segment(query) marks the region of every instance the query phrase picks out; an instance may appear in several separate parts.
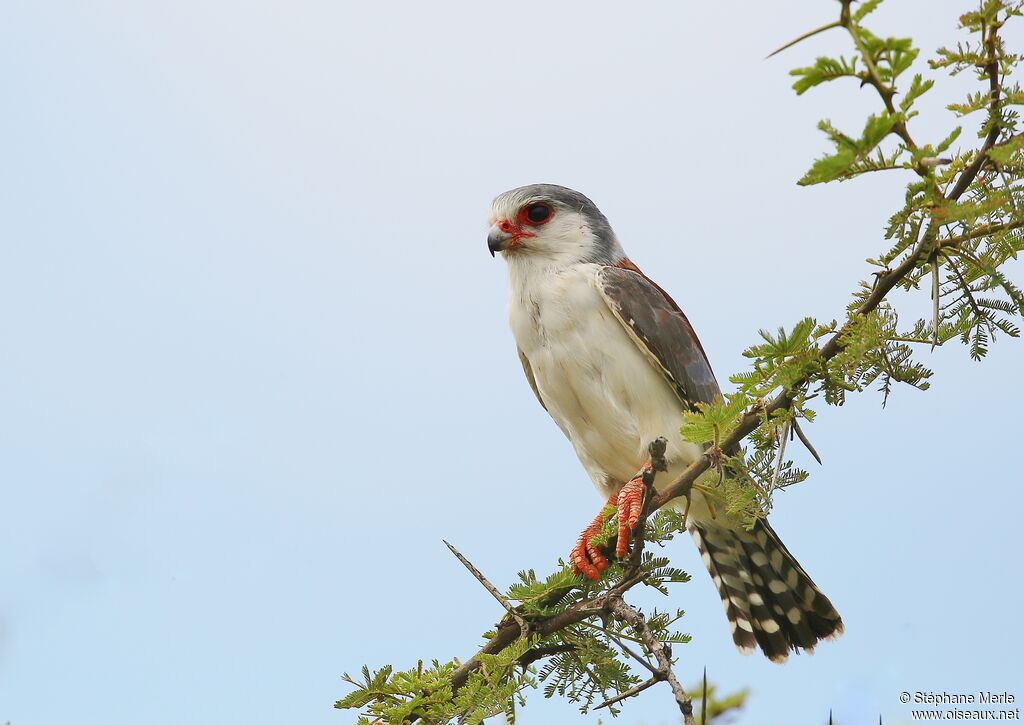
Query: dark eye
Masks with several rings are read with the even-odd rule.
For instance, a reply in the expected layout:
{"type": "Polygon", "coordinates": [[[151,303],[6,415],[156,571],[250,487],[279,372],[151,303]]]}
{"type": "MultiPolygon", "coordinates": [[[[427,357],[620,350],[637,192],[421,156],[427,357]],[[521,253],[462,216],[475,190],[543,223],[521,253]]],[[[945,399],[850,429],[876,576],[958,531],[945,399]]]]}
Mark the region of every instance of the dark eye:
{"type": "Polygon", "coordinates": [[[552,214],[552,210],[548,205],[537,203],[527,207],[525,214],[530,223],[539,224],[548,220],[552,214]]]}

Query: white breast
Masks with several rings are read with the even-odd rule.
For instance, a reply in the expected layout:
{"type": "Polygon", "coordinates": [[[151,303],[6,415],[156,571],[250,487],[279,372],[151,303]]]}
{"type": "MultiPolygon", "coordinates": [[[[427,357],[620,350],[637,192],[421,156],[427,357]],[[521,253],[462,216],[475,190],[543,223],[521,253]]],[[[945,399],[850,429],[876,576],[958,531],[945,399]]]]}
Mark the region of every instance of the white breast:
{"type": "Polygon", "coordinates": [[[702,454],[697,446],[684,442],[679,435],[682,405],[667,382],[632,340],[602,298],[596,287],[597,264],[582,264],[560,269],[545,269],[510,258],[511,283],[510,322],[516,342],[530,363],[540,394],[551,416],[570,440],[584,466],[604,495],[635,475],[645,463],[648,443],[662,435],[669,441],[670,471],[664,482],[702,454]]]}

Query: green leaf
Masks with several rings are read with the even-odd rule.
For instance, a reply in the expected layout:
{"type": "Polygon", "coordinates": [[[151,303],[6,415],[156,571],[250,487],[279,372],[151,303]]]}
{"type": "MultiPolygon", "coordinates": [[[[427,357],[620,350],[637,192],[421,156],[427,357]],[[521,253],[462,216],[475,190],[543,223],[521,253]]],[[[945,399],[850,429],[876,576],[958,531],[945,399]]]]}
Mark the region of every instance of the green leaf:
{"type": "Polygon", "coordinates": [[[968,95],[963,103],[952,103],[947,105],[947,109],[962,117],[978,111],[984,110],[988,108],[991,97],[989,92],[979,91],[968,95]]]}
{"type": "Polygon", "coordinates": [[[853,14],[853,18],[856,22],[860,22],[865,17],[876,9],[881,4],[882,0],[864,0],[853,14]]]}
{"type": "Polygon", "coordinates": [[[1000,164],[1007,164],[1020,151],[1024,148],[1024,135],[1019,135],[1004,145],[991,148],[988,152],[990,158],[1000,164]]]}
{"type": "Polygon", "coordinates": [[[791,70],[789,75],[801,77],[792,86],[798,95],[801,95],[812,87],[843,77],[859,77],[857,70],[857,59],[818,57],[813,66],[791,70]]]}
{"type": "Polygon", "coordinates": [[[934,86],[934,81],[930,80],[923,80],[921,74],[916,74],[914,77],[910,87],[900,104],[901,110],[905,112],[909,111],[915,101],[934,86]]]}
{"type": "Polygon", "coordinates": [[[918,49],[910,47],[911,39],[888,39],[887,44],[893,52],[891,54],[891,59],[888,65],[888,70],[882,73],[883,79],[891,83],[904,72],[910,68],[920,52],[918,49]],[[904,44],[909,47],[903,47],[904,44]]]}
{"type": "Polygon", "coordinates": [[[878,115],[873,115],[868,118],[861,138],[855,141],[839,133],[827,121],[819,124],[819,129],[828,134],[838,148],[836,153],[817,160],[803,177],[797,183],[801,185],[811,185],[819,183],[825,183],[849,176],[857,162],[865,160],[884,138],[891,133],[900,115],[884,112],[878,115]]]}
{"type": "Polygon", "coordinates": [[[941,153],[948,149],[957,138],[958,138],[962,131],[962,127],[956,126],[951,132],[936,148],[936,153],[941,153]]]}
{"type": "Polygon", "coordinates": [[[712,403],[696,403],[697,410],[684,412],[684,423],[680,429],[680,433],[685,440],[700,444],[717,444],[735,428],[746,409],[749,402],[745,395],[733,395],[727,402],[719,399],[712,403]]]}
{"type": "Polygon", "coordinates": [[[863,155],[874,149],[892,130],[898,118],[896,115],[885,112],[877,116],[873,115],[868,118],[859,146],[859,153],[863,155]]]}
{"type": "Polygon", "coordinates": [[[850,149],[842,149],[835,154],[819,158],[797,183],[804,186],[830,182],[840,178],[853,166],[857,159],[856,153],[850,149]]]}

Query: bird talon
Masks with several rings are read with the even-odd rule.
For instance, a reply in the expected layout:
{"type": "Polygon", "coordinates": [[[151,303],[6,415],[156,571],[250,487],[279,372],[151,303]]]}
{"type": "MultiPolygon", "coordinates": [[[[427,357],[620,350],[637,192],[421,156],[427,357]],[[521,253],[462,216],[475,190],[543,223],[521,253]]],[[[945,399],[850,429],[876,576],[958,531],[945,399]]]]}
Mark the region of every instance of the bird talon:
{"type": "Polygon", "coordinates": [[[600,535],[611,507],[616,499],[612,497],[606,506],[584,530],[580,535],[568,557],[574,572],[594,581],[600,579],[601,573],[609,567],[608,559],[593,542],[594,538],[600,535]]]}
{"type": "Polygon", "coordinates": [[[618,538],[616,546],[616,558],[624,558],[627,554],[631,531],[636,527],[644,503],[645,487],[642,477],[638,476],[627,483],[619,492],[616,503],[619,523],[618,532],[618,538]]]}

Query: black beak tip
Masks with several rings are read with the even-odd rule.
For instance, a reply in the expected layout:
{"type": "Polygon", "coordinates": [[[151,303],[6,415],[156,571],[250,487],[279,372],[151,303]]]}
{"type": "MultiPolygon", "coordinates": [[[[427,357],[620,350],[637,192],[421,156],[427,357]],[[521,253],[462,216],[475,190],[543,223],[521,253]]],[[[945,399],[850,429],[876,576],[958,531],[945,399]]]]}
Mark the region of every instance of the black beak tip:
{"type": "Polygon", "coordinates": [[[509,239],[509,235],[493,230],[487,237],[488,249],[490,252],[493,259],[497,252],[505,250],[509,239]]]}

